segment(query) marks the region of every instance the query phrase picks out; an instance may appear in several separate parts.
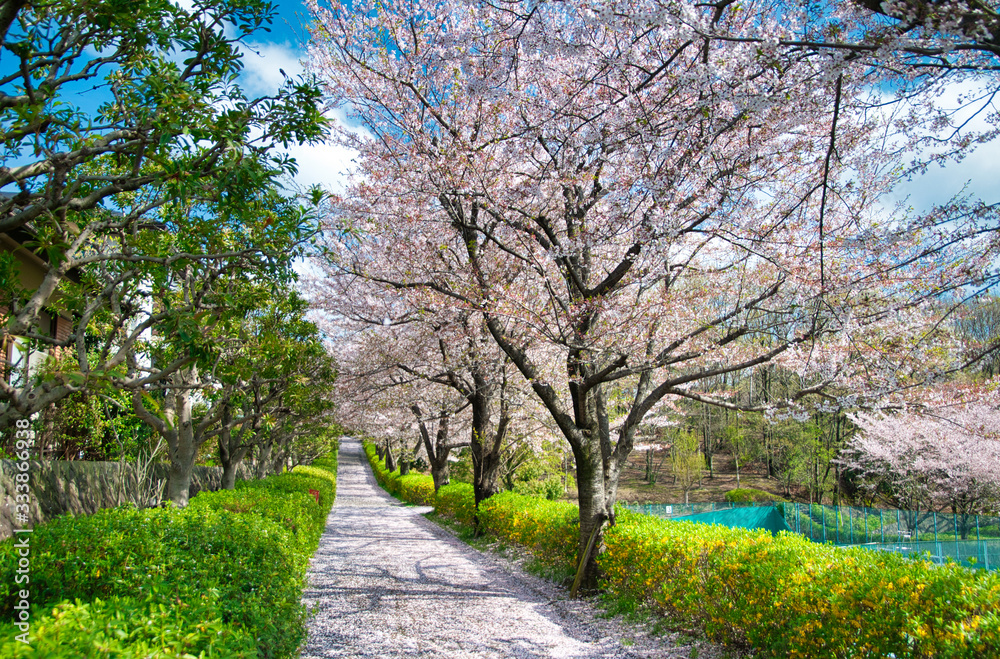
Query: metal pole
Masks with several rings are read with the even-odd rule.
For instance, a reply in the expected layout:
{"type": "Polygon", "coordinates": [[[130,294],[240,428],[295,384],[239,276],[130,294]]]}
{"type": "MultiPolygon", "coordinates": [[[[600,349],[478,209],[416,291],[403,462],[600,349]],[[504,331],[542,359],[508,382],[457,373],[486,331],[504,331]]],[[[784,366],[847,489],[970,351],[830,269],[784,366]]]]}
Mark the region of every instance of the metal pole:
{"type": "Polygon", "coordinates": [[[826,518],[825,517],[825,507],[821,506],[822,516],[823,543],[826,544],[827,540],[826,518]]]}
{"type": "Polygon", "coordinates": [[[884,511],[880,509],[879,511],[880,517],[880,525],[881,541],[883,545],[885,542],[884,518],[884,511]]]}
{"type": "Polygon", "coordinates": [[[900,518],[900,511],[901,510],[897,509],[897,543],[902,542],[901,533],[900,518]]]}
{"type": "Polygon", "coordinates": [[[961,562],[960,551],[959,537],[958,518],[958,514],[953,515],[955,531],[955,541],[956,561],[961,562]]]}

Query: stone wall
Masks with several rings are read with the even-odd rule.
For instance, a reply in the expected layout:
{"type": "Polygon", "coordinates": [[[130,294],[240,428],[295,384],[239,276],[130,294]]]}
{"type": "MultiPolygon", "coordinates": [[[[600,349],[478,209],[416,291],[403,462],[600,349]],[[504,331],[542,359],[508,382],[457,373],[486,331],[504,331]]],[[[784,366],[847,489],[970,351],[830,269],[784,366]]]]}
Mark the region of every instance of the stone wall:
{"type": "MultiPolygon", "coordinates": [[[[112,507],[144,497],[151,491],[146,486],[151,480],[161,485],[152,489],[161,493],[167,477],[167,464],[153,464],[148,477],[132,463],[73,461],[29,461],[30,515],[28,526],[36,526],[64,513],[91,514],[102,508],[112,507]]],[[[0,460],[0,540],[11,537],[13,528],[26,526],[15,522],[16,467],[13,460],[0,460]]],[[[215,491],[221,486],[222,467],[195,467],[192,477],[191,496],[202,490],[215,491]]]]}

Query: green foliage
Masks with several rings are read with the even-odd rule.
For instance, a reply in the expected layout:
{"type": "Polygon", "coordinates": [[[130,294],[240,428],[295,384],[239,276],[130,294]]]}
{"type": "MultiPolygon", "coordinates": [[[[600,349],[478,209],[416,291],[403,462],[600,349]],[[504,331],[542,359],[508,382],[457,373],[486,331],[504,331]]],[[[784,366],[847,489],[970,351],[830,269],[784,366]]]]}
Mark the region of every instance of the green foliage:
{"type": "Polygon", "coordinates": [[[606,550],[597,559],[606,576],[605,587],[617,599],[639,603],[703,629],[709,637],[736,645],[753,647],[760,657],[995,657],[1000,650],[1000,575],[967,570],[953,564],[941,567],[895,555],[861,549],[848,550],[812,543],[802,537],[683,522],[675,522],[621,511],[617,524],[605,533],[606,550]]]}
{"type": "Polygon", "coordinates": [[[551,501],[557,500],[564,494],[564,490],[561,477],[557,475],[552,475],[542,480],[520,481],[515,483],[512,491],[520,495],[541,497],[551,501]]]}
{"type": "Polygon", "coordinates": [[[670,451],[670,462],[672,471],[685,495],[685,503],[687,503],[687,495],[694,486],[701,481],[703,469],[705,468],[705,457],[700,451],[698,438],[691,432],[681,430],[676,432],[670,451]]]}
{"type": "Polygon", "coordinates": [[[386,491],[395,496],[398,494],[399,489],[398,485],[399,471],[389,472],[386,467],[384,460],[377,457],[377,453],[375,445],[367,441],[363,443],[363,448],[371,466],[376,480],[386,491]]]}
{"type": "Polygon", "coordinates": [[[416,474],[411,473],[405,476],[401,476],[399,480],[399,497],[405,501],[420,505],[433,505],[435,497],[433,479],[430,475],[416,474]]]}
{"type": "Polygon", "coordinates": [[[556,502],[509,492],[502,492],[480,503],[479,517],[482,528],[500,539],[514,543],[531,550],[538,560],[549,566],[561,569],[571,569],[576,565],[577,545],[579,534],[579,513],[576,505],[566,502],[556,502]]]}
{"type": "MultiPolygon", "coordinates": [[[[305,612],[300,602],[305,572],[333,501],[335,476],[315,466],[243,485],[239,490],[199,494],[186,509],[106,509],[88,517],[63,516],[35,529],[32,538],[32,602],[52,612],[36,611],[35,647],[67,647],[67,656],[229,656],[292,657],[305,635],[305,612]],[[117,655],[111,651],[119,641],[125,647],[152,647],[150,653],[117,655]],[[308,492],[311,488],[320,492],[320,503],[308,492]],[[161,635],[152,632],[169,626],[161,635]]],[[[14,549],[12,540],[0,545],[0,612],[9,617],[14,600],[14,549]]]]}
{"type": "Polygon", "coordinates": [[[13,659],[42,659],[52,657],[71,659],[145,659],[149,657],[196,657],[224,659],[255,658],[259,656],[252,635],[247,631],[228,625],[220,616],[212,597],[205,595],[168,607],[149,601],[143,602],[128,598],[96,599],[91,602],[64,602],[55,606],[51,612],[33,621],[32,643],[28,645],[14,640],[15,631],[0,635],[0,655],[13,659]]]}
{"type": "Polygon", "coordinates": [[[471,484],[452,481],[449,485],[441,487],[437,494],[435,508],[438,513],[455,519],[461,523],[470,527],[474,526],[476,509],[475,504],[474,489],[471,484]]]}
{"type": "Polygon", "coordinates": [[[786,499],[762,490],[751,488],[736,488],[725,493],[725,500],[728,502],[738,503],[759,502],[768,502],[775,501],[784,502],[786,499]]]}

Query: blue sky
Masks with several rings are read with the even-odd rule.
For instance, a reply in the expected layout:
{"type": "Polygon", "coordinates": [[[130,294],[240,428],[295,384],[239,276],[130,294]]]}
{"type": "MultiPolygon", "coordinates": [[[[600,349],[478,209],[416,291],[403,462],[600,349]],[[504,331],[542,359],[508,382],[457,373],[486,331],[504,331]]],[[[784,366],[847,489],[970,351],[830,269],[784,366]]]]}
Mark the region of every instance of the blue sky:
{"type": "MultiPolygon", "coordinates": [[[[244,71],[241,77],[241,83],[249,96],[273,94],[283,83],[281,71],[292,77],[301,74],[304,70],[302,63],[306,56],[309,14],[305,5],[298,0],[283,0],[274,3],[277,11],[269,32],[260,31],[251,36],[244,57],[244,71]]],[[[351,154],[344,150],[328,145],[290,147],[288,151],[296,160],[299,166],[299,172],[294,181],[303,186],[320,185],[327,189],[336,189],[343,178],[343,174],[350,165],[351,154]]]]}

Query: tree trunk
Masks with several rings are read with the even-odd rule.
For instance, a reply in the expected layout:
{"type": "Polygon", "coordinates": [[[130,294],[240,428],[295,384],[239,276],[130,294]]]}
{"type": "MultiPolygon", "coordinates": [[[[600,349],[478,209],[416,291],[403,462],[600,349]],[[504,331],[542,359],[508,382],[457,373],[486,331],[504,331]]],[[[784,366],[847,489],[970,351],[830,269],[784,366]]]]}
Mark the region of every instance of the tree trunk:
{"type": "Polygon", "coordinates": [[[396,470],[396,466],[394,457],[392,453],[391,446],[387,441],[385,445],[385,466],[388,472],[392,472],[396,470]]]}
{"type": "Polygon", "coordinates": [[[609,497],[606,491],[603,460],[599,451],[585,450],[576,453],[578,500],[580,520],[577,557],[578,564],[583,558],[592,535],[595,537],[591,554],[583,572],[580,589],[584,592],[591,592],[597,589],[601,575],[595,558],[603,551],[603,536],[605,522],[609,520],[609,497]]]}
{"type": "MultiPolygon", "coordinates": [[[[191,391],[185,388],[175,391],[167,396],[164,407],[166,415],[166,421],[148,411],[143,404],[140,391],[133,392],[133,408],[137,416],[149,425],[164,438],[167,444],[170,464],[168,470],[167,499],[179,507],[184,507],[188,504],[192,470],[201,444],[205,439],[203,434],[196,433],[193,415],[193,404],[191,391]]],[[[197,380],[197,371],[193,369],[186,374],[176,374],[176,381],[182,385],[197,380]]]]}
{"type": "Polygon", "coordinates": [[[263,478],[269,475],[272,464],[272,460],[271,456],[273,445],[273,441],[269,440],[259,446],[258,449],[255,470],[257,479],[263,478]]]}
{"type": "Polygon", "coordinates": [[[235,485],[237,473],[239,466],[242,462],[246,452],[245,450],[242,450],[239,459],[223,462],[223,474],[221,487],[224,489],[231,490],[235,489],[235,485]]]}
{"type": "Polygon", "coordinates": [[[245,426],[241,426],[240,431],[234,435],[232,431],[232,415],[228,407],[223,412],[221,420],[222,426],[218,438],[219,460],[223,469],[221,488],[229,490],[235,489],[236,473],[240,465],[249,451],[250,445],[245,445],[241,442],[245,434],[245,426]]]}
{"type": "MultiPolygon", "coordinates": [[[[499,474],[502,463],[501,452],[510,422],[509,410],[502,391],[500,395],[501,416],[495,428],[491,427],[489,408],[491,397],[493,393],[492,389],[483,381],[471,395],[473,412],[472,435],[470,443],[473,465],[473,481],[475,506],[478,509],[480,503],[499,492],[499,474]]],[[[476,523],[478,532],[478,517],[476,523]]]]}
{"type": "Polygon", "coordinates": [[[167,500],[171,501],[176,507],[186,507],[189,501],[190,488],[193,466],[193,460],[187,465],[172,460],[168,472],[167,495],[167,500]]]}

